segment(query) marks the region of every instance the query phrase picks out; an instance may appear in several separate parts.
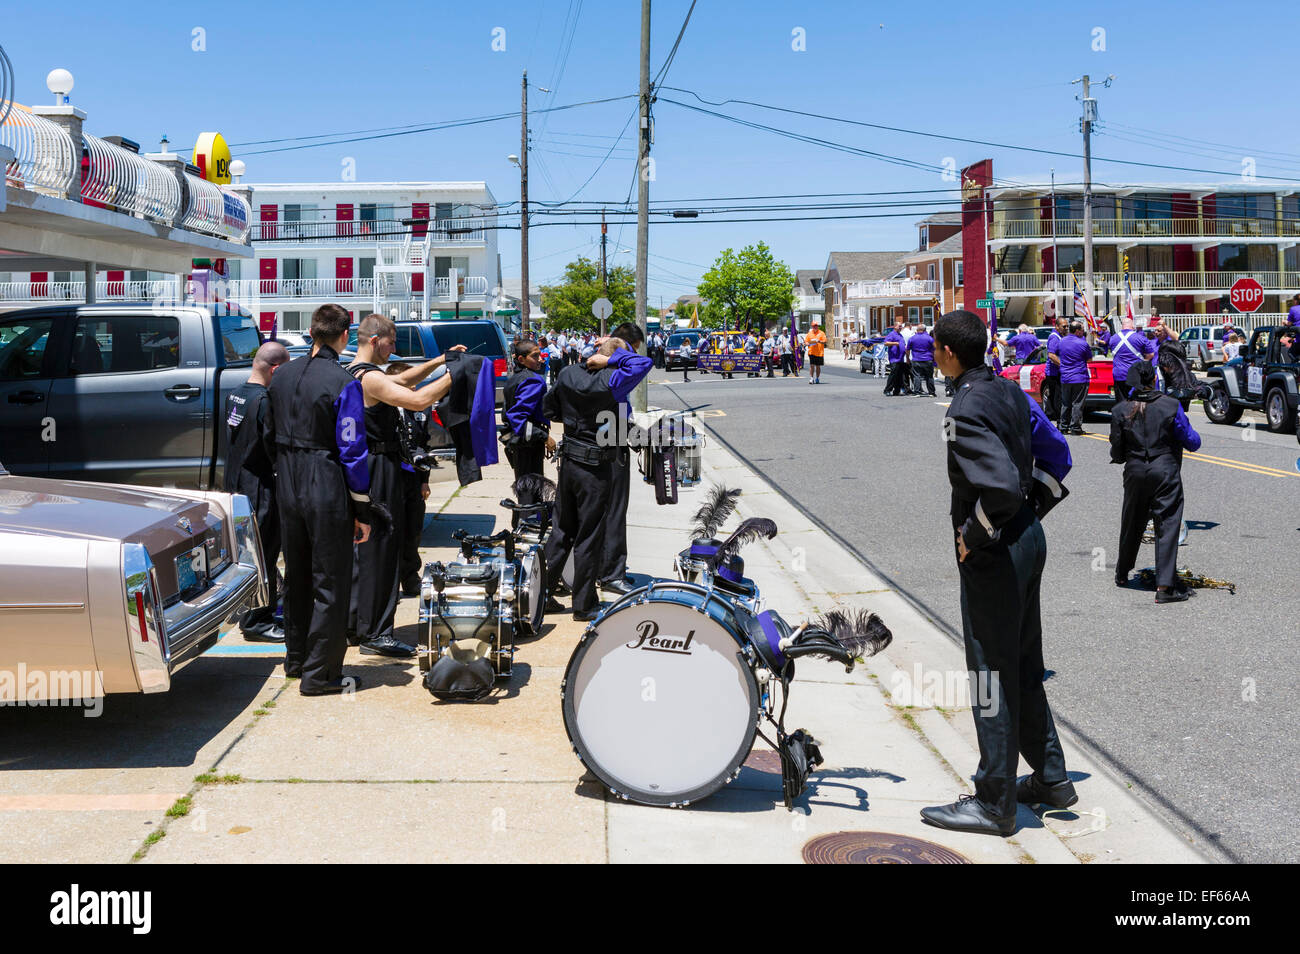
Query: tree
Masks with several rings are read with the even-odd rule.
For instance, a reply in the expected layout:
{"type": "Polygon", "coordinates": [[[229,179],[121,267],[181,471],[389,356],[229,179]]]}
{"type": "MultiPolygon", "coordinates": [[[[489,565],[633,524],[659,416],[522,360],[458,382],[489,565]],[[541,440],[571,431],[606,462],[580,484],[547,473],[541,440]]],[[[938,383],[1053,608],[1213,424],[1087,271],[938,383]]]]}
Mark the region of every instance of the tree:
{"type": "Polygon", "coordinates": [[[541,303],[549,329],[582,330],[599,330],[600,323],[591,313],[591,306],[600,297],[607,297],[613,305],[613,313],[607,321],[607,328],[612,328],[621,322],[635,320],[635,275],[629,267],[618,266],[608,269],[608,290],[602,285],[599,262],[582,257],[566,266],[563,283],[552,286],[543,286],[541,290],[541,303]]]}
{"type": "Polygon", "coordinates": [[[783,263],[775,259],[767,245],[761,242],[744,248],[737,254],[731,247],[722,251],[709,271],[701,279],[696,291],[709,304],[701,308],[701,323],[708,328],[728,327],[739,329],[749,328],[758,331],[788,315],[793,307],[795,279],[792,271],[783,263]]]}

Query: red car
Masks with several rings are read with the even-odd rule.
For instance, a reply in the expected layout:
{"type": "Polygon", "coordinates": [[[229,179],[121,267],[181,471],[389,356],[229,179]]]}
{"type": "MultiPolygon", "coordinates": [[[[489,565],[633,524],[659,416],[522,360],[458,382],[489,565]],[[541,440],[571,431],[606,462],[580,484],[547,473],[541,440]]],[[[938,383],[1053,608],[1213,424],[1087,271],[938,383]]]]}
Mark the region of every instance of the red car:
{"type": "MultiPolygon", "coordinates": [[[[1085,402],[1085,410],[1109,410],[1116,402],[1113,385],[1112,360],[1110,356],[1094,352],[1094,357],[1088,362],[1089,380],[1088,392],[1085,402]]],[[[1016,382],[1028,395],[1041,404],[1043,400],[1042,392],[1047,368],[1047,351],[1045,345],[1033,352],[1024,364],[1010,364],[1004,367],[1002,376],[1016,382]]]]}

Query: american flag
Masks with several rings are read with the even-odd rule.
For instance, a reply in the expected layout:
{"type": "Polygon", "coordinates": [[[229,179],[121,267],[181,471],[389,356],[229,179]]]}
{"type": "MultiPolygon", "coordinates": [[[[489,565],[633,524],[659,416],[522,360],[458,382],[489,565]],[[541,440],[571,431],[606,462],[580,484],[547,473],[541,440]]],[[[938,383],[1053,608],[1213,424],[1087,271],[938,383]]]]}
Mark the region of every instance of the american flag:
{"type": "Polygon", "coordinates": [[[1075,315],[1084,318],[1088,328],[1095,334],[1100,332],[1100,323],[1092,314],[1086,297],[1078,284],[1077,277],[1072,270],[1073,290],[1073,302],[1075,315]]]}

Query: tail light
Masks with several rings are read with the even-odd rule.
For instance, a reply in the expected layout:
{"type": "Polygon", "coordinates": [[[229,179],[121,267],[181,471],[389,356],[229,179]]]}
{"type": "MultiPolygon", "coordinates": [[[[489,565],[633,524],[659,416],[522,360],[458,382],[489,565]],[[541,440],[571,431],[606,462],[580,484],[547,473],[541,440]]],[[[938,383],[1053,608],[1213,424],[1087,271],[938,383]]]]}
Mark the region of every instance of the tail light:
{"type": "Polygon", "coordinates": [[[507,374],[507,362],[505,358],[498,358],[493,360],[493,366],[494,376],[502,376],[507,374]]]}

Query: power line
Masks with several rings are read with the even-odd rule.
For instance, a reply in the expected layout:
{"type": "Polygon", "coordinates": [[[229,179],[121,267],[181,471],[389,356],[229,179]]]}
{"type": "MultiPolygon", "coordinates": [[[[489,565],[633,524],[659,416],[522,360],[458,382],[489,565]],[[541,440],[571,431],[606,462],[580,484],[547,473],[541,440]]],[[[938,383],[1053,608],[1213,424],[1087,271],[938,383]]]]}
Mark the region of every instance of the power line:
{"type": "Polygon", "coordinates": [[[683,23],[668,56],[651,83],[652,90],[658,87],[672,64],[691,17],[696,5],[696,0],[692,0],[683,23]]]}

